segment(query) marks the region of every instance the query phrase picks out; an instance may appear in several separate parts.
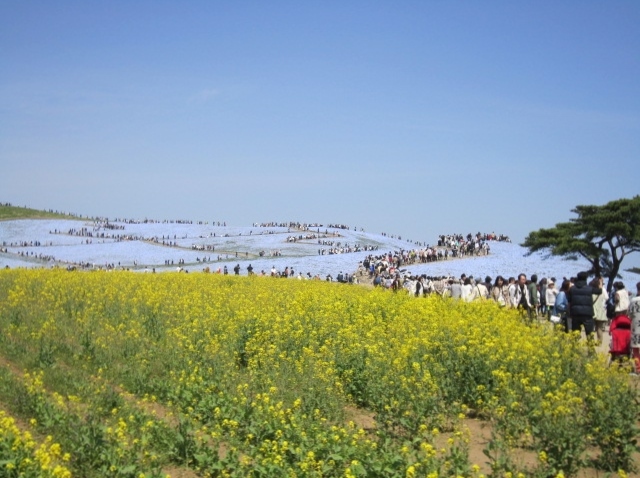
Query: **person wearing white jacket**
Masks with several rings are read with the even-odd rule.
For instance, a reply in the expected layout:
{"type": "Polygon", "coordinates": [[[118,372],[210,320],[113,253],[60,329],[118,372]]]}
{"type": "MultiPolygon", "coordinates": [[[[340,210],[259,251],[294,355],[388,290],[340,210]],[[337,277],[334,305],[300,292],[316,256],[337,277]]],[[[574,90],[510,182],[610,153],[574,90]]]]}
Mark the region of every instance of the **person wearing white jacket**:
{"type": "Polygon", "coordinates": [[[465,278],[464,283],[461,287],[461,297],[463,301],[470,302],[473,300],[472,291],[473,286],[471,285],[471,281],[469,277],[465,278]]]}
{"type": "Polygon", "coordinates": [[[609,297],[607,292],[603,285],[603,277],[595,277],[590,284],[593,287],[602,289],[602,293],[598,295],[592,295],[592,299],[594,311],[594,318],[598,345],[599,344],[603,343],[604,335],[608,321],[606,314],[606,304],[609,297]]]}
{"type": "Polygon", "coordinates": [[[520,273],[514,289],[511,290],[511,297],[510,297],[512,305],[515,308],[521,307],[528,312],[531,310],[531,302],[529,298],[529,294],[528,289],[526,283],[526,274],[520,273]]]}
{"type": "Polygon", "coordinates": [[[548,280],[547,285],[545,296],[547,308],[547,314],[549,318],[553,313],[555,305],[556,298],[558,294],[558,291],[555,286],[555,282],[553,278],[548,280]]]}

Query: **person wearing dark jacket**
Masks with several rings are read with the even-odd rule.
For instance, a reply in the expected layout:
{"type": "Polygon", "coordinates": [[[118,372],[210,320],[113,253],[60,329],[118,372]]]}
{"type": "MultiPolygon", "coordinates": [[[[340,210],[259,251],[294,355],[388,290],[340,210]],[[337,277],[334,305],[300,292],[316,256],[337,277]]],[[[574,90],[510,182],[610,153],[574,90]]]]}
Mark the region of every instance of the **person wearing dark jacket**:
{"type": "Polygon", "coordinates": [[[529,295],[529,299],[531,306],[529,310],[530,317],[537,320],[538,316],[539,299],[538,295],[537,282],[538,279],[536,274],[533,274],[530,281],[527,286],[529,295]]]}
{"type": "Polygon", "coordinates": [[[583,326],[588,338],[594,331],[594,312],[592,295],[598,295],[602,293],[602,289],[591,286],[587,284],[588,272],[580,272],[577,276],[574,286],[570,288],[567,294],[569,305],[569,314],[571,318],[571,331],[580,331],[583,326]]]}

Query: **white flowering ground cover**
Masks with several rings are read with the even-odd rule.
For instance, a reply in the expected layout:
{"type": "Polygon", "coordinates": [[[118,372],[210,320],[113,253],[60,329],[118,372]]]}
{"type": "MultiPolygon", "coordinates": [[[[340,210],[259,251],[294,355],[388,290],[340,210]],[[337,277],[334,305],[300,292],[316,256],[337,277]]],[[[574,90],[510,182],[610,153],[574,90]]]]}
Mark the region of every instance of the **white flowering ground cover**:
{"type": "MultiPolygon", "coordinates": [[[[236,264],[240,264],[242,276],[246,274],[250,263],[257,274],[263,271],[268,274],[272,268],[282,272],[286,266],[298,273],[334,277],[340,272],[354,272],[365,256],[419,248],[411,242],[368,232],[322,227],[303,232],[285,227],[251,227],[219,226],[210,224],[156,223],[115,223],[124,229],[94,229],[94,222],[71,220],[17,220],[0,222],[0,246],[8,252],[0,252],[0,268],[65,266],[71,264],[88,264],[93,268],[104,267],[108,264],[138,270],[175,271],[179,265],[191,272],[201,271],[206,267],[213,271],[227,267],[230,274],[236,264]],[[331,245],[319,244],[319,240],[353,247],[357,245],[372,247],[376,250],[336,254],[328,254],[331,245]],[[93,232],[94,238],[67,234],[71,230],[79,230],[84,227],[93,232]],[[288,242],[287,237],[305,235],[314,232],[319,238],[288,242]],[[129,236],[131,240],[119,240],[114,236],[129,236]],[[40,246],[22,245],[40,242],[40,246]],[[95,237],[102,232],[108,237],[95,237]],[[206,250],[194,250],[194,245],[206,250]],[[323,248],[326,254],[318,254],[323,248]]],[[[572,276],[589,267],[585,260],[571,261],[535,254],[527,256],[525,249],[516,244],[492,241],[490,255],[406,266],[406,273],[459,277],[462,273],[476,277],[516,276],[520,272],[559,279],[572,276]]],[[[639,275],[623,271],[622,278],[628,289],[640,279],[639,275]]]]}

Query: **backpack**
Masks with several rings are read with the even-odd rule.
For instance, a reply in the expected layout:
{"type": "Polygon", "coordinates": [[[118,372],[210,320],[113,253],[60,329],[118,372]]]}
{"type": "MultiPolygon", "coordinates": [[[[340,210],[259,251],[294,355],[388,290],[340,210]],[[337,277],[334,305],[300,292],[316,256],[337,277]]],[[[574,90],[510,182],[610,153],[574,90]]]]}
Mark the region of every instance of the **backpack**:
{"type": "Polygon", "coordinates": [[[564,291],[561,291],[556,298],[555,307],[557,312],[561,313],[566,311],[568,302],[564,291]]]}

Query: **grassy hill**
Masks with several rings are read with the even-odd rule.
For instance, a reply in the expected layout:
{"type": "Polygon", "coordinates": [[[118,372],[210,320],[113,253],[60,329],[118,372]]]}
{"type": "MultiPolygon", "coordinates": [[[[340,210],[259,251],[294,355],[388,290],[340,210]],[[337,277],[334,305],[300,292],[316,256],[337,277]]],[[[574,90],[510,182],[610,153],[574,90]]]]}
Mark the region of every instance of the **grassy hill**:
{"type": "Polygon", "coordinates": [[[47,211],[9,205],[0,205],[0,220],[32,219],[80,219],[79,216],[69,213],[62,213],[51,210],[47,211]]]}

